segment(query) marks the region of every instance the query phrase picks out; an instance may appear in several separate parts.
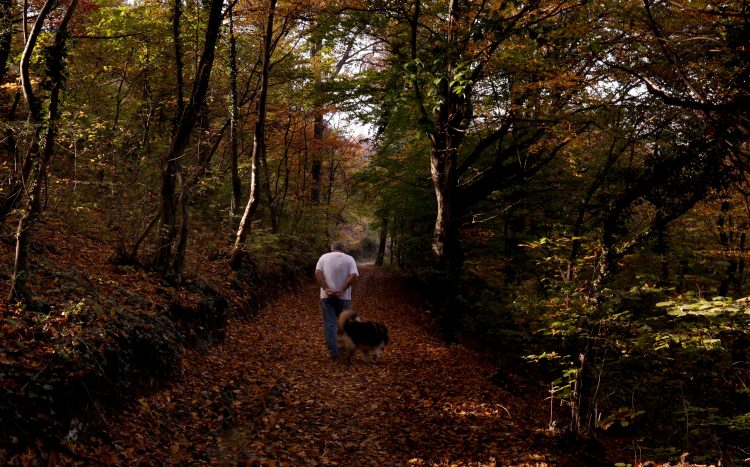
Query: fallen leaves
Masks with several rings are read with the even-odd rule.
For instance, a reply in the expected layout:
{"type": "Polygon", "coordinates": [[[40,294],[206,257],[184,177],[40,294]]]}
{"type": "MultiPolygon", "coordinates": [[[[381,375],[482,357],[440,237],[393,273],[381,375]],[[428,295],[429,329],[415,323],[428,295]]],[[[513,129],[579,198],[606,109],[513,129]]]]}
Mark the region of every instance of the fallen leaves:
{"type": "Polygon", "coordinates": [[[108,413],[107,417],[116,421],[108,432],[89,437],[89,445],[77,445],[77,452],[93,458],[111,450],[114,464],[297,465],[496,465],[524,465],[530,459],[561,459],[538,441],[523,434],[527,425],[544,424],[532,416],[536,408],[490,384],[487,378],[497,370],[463,347],[445,344],[429,331],[429,324],[407,290],[390,274],[368,267],[355,292],[355,307],[364,317],[386,323],[391,333],[391,342],[378,365],[357,361],[349,365],[327,359],[314,285],[282,296],[261,311],[253,321],[231,321],[225,341],[203,352],[192,350],[181,360],[182,376],[164,389],[138,398],[123,411],[108,413]]]}

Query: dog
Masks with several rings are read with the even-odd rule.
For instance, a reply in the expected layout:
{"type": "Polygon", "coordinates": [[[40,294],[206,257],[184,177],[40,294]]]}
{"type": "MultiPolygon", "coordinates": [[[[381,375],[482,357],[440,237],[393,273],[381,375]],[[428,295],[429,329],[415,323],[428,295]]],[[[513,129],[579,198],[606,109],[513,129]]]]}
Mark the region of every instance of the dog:
{"type": "Polygon", "coordinates": [[[362,354],[365,360],[369,362],[377,361],[389,340],[387,327],[383,324],[371,321],[362,321],[355,311],[351,310],[345,310],[338,316],[338,343],[340,353],[343,359],[350,363],[355,353],[358,351],[362,354]]]}

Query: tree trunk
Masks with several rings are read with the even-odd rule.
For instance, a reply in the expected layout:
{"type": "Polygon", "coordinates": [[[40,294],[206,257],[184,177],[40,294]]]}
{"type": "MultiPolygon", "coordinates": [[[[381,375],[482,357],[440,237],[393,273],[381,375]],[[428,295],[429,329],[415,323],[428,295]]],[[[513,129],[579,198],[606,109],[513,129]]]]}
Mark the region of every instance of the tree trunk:
{"type": "Polygon", "coordinates": [[[729,286],[736,282],[735,276],[738,264],[736,259],[732,251],[733,232],[732,231],[733,225],[731,217],[727,219],[731,205],[727,199],[724,199],[721,204],[720,213],[717,223],[719,231],[719,241],[723,248],[728,263],[725,276],[720,282],[718,294],[721,296],[729,296],[729,286]]]}
{"type": "MultiPolygon", "coordinates": [[[[432,182],[435,191],[437,210],[432,242],[432,252],[435,265],[438,269],[449,273],[458,272],[463,264],[463,256],[458,239],[462,210],[458,196],[457,158],[459,149],[464,139],[466,121],[470,120],[469,101],[470,89],[465,96],[457,95],[450,90],[447,80],[442,78],[439,88],[443,101],[434,118],[436,130],[431,135],[430,165],[432,182]]],[[[449,67],[448,74],[453,74],[453,69],[449,67]]]]}
{"type": "Polygon", "coordinates": [[[122,255],[122,259],[130,263],[135,263],[137,258],[140,246],[156,223],[159,219],[159,213],[150,220],[141,234],[136,240],[130,250],[124,250],[124,254],[122,255]]]}
{"type": "Polygon", "coordinates": [[[395,246],[394,244],[397,231],[395,230],[394,229],[390,237],[390,249],[389,260],[389,264],[392,265],[394,264],[394,258],[395,246]]]}
{"type": "Polygon", "coordinates": [[[616,271],[618,258],[616,254],[615,245],[615,232],[618,228],[617,219],[619,215],[609,213],[603,224],[602,245],[602,252],[593,283],[594,290],[599,289],[605,285],[616,271]]]}
{"type": "Polygon", "coordinates": [[[291,171],[290,156],[291,146],[294,140],[290,135],[292,128],[292,120],[291,113],[288,117],[284,133],[284,150],[275,174],[275,185],[271,212],[273,231],[274,234],[278,233],[280,226],[280,221],[283,217],[289,192],[291,171]]]}
{"type": "Polygon", "coordinates": [[[384,264],[385,253],[388,234],[388,215],[384,214],[381,218],[380,235],[379,240],[379,244],[375,262],[375,265],[380,266],[384,264]]]}
{"type": "Polygon", "coordinates": [[[208,17],[204,45],[193,86],[190,100],[181,114],[179,121],[168,150],[161,158],[161,165],[162,171],[160,197],[160,218],[161,224],[158,234],[156,266],[166,276],[180,273],[179,269],[175,271],[172,261],[172,248],[177,234],[176,217],[177,204],[175,199],[176,185],[176,180],[178,169],[177,163],[187,147],[198,114],[203,105],[208,88],[215,55],[215,49],[221,25],[223,0],[212,0],[208,17]]]}
{"type": "Polygon", "coordinates": [[[29,34],[21,57],[20,66],[20,78],[24,97],[28,105],[32,120],[36,124],[41,123],[42,117],[42,108],[35,95],[31,83],[29,73],[30,62],[32,54],[46,18],[49,14],[56,4],[56,0],[46,0],[38,14],[35,22],[29,34]]]}
{"type": "Polygon", "coordinates": [[[437,205],[436,219],[433,232],[432,251],[436,267],[441,270],[454,271],[460,269],[462,261],[458,240],[459,223],[460,219],[458,215],[455,196],[456,192],[455,165],[456,157],[456,148],[434,146],[431,150],[431,174],[434,187],[437,205]]]}
{"type": "Polygon", "coordinates": [[[182,46],[180,34],[180,29],[182,13],[182,0],[175,0],[173,12],[172,24],[173,28],[173,40],[175,53],[176,81],[177,107],[173,121],[173,135],[177,130],[180,119],[184,110],[184,85],[183,72],[184,66],[182,54],[182,46]]]}
{"type": "Polygon", "coordinates": [[[662,211],[658,211],[656,215],[656,230],[657,228],[655,251],[659,257],[660,264],[660,268],[658,286],[665,287],[670,284],[669,263],[667,256],[669,250],[668,233],[667,225],[664,223],[662,211]]]}
{"type": "MultiPolygon", "coordinates": [[[[324,116],[317,108],[314,115],[311,172],[310,202],[314,205],[319,204],[321,199],[322,155],[322,142],[325,127],[324,122],[324,116]]],[[[316,60],[322,45],[320,41],[316,41],[311,51],[311,60],[316,60]]]]}
{"type": "Polygon", "coordinates": [[[176,237],[176,204],[175,200],[177,165],[177,160],[175,156],[168,157],[163,161],[161,179],[160,202],[160,224],[158,232],[159,238],[159,243],[157,249],[157,257],[155,265],[166,275],[171,274],[170,264],[172,256],[172,246],[176,237]]]}
{"type": "Polygon", "coordinates": [[[173,265],[173,269],[178,275],[182,270],[185,260],[187,248],[189,227],[189,195],[190,189],[182,173],[178,173],[178,182],[180,186],[180,194],[178,204],[181,214],[181,225],[179,239],[173,265]]]}
{"type": "MultiPolygon", "coordinates": [[[[165,275],[169,275],[174,269],[174,264],[170,265],[172,258],[172,246],[177,236],[177,203],[175,199],[176,181],[179,171],[179,154],[169,156],[163,163],[161,185],[160,230],[159,228],[160,242],[158,249],[156,262],[165,275]]],[[[177,104],[173,121],[172,136],[174,145],[174,140],[177,136],[185,112],[184,101],[183,63],[180,33],[180,27],[182,12],[182,0],[175,0],[172,21],[172,27],[175,56],[175,76],[177,104]]],[[[189,138],[189,133],[185,138],[189,138]]]]}
{"type": "Polygon", "coordinates": [[[266,204],[270,212],[269,214],[272,228],[272,233],[276,234],[278,232],[279,228],[278,222],[279,218],[276,207],[275,198],[271,190],[270,181],[270,170],[264,149],[261,160],[262,179],[261,177],[263,193],[266,198],[266,204]]]}
{"type": "Polygon", "coordinates": [[[746,237],[746,233],[742,232],[740,235],[739,246],[739,252],[738,250],[739,258],[738,271],[736,283],[735,296],[739,297],[743,297],[743,288],[745,268],[744,254],[745,248],[746,237]]]}
{"type": "Polygon", "coordinates": [[[242,247],[250,228],[250,220],[257,208],[259,199],[260,166],[265,158],[265,132],[266,106],[268,94],[268,85],[273,36],[273,26],[276,4],[276,0],[270,0],[269,10],[264,38],[262,59],[260,92],[257,104],[257,119],[254,134],[253,148],[251,160],[252,168],[249,199],[240,222],[230,260],[230,268],[238,269],[242,261],[242,247]]]}
{"type": "MultiPolygon", "coordinates": [[[[459,147],[463,141],[466,128],[472,116],[471,104],[472,86],[466,86],[463,93],[453,93],[448,79],[444,77],[438,81],[436,91],[441,103],[432,115],[432,128],[429,133],[431,145],[430,155],[431,167],[431,177],[436,196],[437,210],[431,246],[434,264],[440,270],[451,273],[459,271],[463,262],[463,257],[458,240],[460,221],[460,210],[457,194],[457,156],[459,147]]],[[[449,50],[459,40],[456,30],[462,17],[461,0],[451,0],[448,13],[449,21],[446,46],[449,50]]],[[[452,77],[458,67],[457,61],[462,57],[451,57],[445,69],[447,77],[452,77]]],[[[424,120],[428,117],[424,105],[420,89],[416,86],[415,90],[424,120]]],[[[417,23],[412,25],[412,55],[416,54],[415,44],[417,23]]]]}
{"type": "Polygon", "coordinates": [[[13,32],[13,14],[12,10],[13,2],[10,0],[0,0],[0,83],[1,85],[4,81],[11,49],[11,43],[13,32]]]}
{"type": "Polygon", "coordinates": [[[315,205],[320,203],[321,199],[320,195],[321,189],[322,167],[322,140],[324,133],[324,121],[322,115],[315,115],[314,119],[313,136],[313,149],[312,154],[313,156],[311,168],[311,184],[310,199],[311,203],[315,205]]]}
{"type": "MultiPolygon", "coordinates": [[[[67,27],[77,5],[77,0],[72,0],[55,34],[55,42],[52,50],[53,58],[50,62],[57,64],[58,68],[49,71],[52,83],[48,108],[48,118],[42,151],[39,157],[26,211],[19,222],[16,234],[16,246],[13,272],[11,278],[9,294],[7,298],[9,302],[20,300],[25,294],[25,285],[27,277],[28,249],[28,242],[30,235],[30,229],[38,217],[41,210],[41,201],[42,185],[46,179],[49,162],[53,154],[59,116],[60,93],[64,84],[64,68],[66,51],[67,27]]],[[[32,53],[42,25],[52,8],[53,0],[45,3],[30,33],[21,61],[21,80],[33,120],[37,127],[34,137],[37,141],[41,126],[41,105],[34,95],[29,78],[29,58],[32,53]]],[[[36,154],[32,152],[26,157],[35,158],[36,154]]]]}
{"type": "Polygon", "coordinates": [[[40,195],[46,169],[41,160],[38,165],[29,196],[26,212],[21,218],[18,224],[16,232],[16,244],[14,260],[14,268],[11,276],[9,292],[7,299],[8,303],[22,300],[26,294],[25,286],[27,278],[28,248],[28,242],[30,234],[30,229],[36,220],[41,209],[40,195]]]}
{"type": "Polygon", "coordinates": [[[241,181],[238,169],[238,117],[237,62],[236,37],[234,33],[233,20],[233,3],[229,8],[229,25],[230,43],[229,54],[230,76],[230,155],[231,163],[232,193],[230,207],[231,216],[235,216],[239,208],[241,197],[241,181]]]}
{"type": "Polygon", "coordinates": [[[24,44],[26,44],[28,40],[29,36],[28,25],[28,14],[29,0],[23,0],[22,15],[22,28],[24,44]]]}

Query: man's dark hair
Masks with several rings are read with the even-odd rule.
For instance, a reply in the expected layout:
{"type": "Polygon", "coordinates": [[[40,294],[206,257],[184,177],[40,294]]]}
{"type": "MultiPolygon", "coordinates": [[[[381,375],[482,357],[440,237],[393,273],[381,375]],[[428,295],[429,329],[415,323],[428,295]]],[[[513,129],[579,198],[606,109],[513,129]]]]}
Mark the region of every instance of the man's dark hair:
{"type": "Polygon", "coordinates": [[[343,252],[345,251],[345,247],[343,243],[338,241],[331,243],[331,250],[334,251],[338,251],[343,252]]]}

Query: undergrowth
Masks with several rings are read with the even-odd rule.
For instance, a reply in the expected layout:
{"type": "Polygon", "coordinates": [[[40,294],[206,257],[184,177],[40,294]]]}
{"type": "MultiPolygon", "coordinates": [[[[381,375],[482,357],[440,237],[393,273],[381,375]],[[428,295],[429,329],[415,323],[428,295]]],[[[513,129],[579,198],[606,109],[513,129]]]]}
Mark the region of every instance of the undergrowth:
{"type": "MultiPolygon", "coordinates": [[[[477,339],[496,353],[499,367],[510,368],[546,385],[539,388],[548,411],[550,429],[589,439],[604,437],[627,440],[634,450],[629,459],[614,459],[630,463],[649,458],[680,463],[688,452],[691,462],[737,464],[750,457],[750,301],[725,297],[712,297],[661,286],[650,276],[639,277],[638,284],[626,288],[593,290],[588,282],[569,275],[561,257],[540,249],[538,270],[515,282],[505,280],[501,268],[471,267],[452,285],[441,284],[439,275],[423,274],[422,284],[428,284],[440,322],[452,335],[461,334],[466,338],[477,339]]],[[[593,269],[590,264],[575,265],[581,278],[593,269]]]]}
{"type": "MultiPolygon", "coordinates": [[[[522,317],[526,330],[539,336],[528,349],[527,361],[534,365],[542,364],[555,378],[549,381],[550,403],[564,407],[566,428],[575,433],[593,435],[604,432],[616,436],[628,436],[649,456],[677,462],[683,452],[690,452],[692,461],[713,463],[718,459],[744,459],[750,449],[748,415],[750,408],[748,385],[750,381],[750,309],[741,302],[722,297],[703,299],[690,294],[674,295],[672,291],[644,285],[620,292],[608,291],[596,300],[573,294],[566,300],[552,299],[527,303],[518,300],[509,312],[522,317]]],[[[559,422],[554,411],[550,423],[559,422]]]]}

